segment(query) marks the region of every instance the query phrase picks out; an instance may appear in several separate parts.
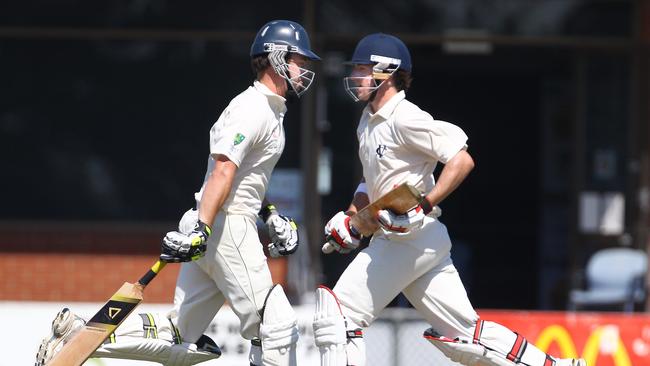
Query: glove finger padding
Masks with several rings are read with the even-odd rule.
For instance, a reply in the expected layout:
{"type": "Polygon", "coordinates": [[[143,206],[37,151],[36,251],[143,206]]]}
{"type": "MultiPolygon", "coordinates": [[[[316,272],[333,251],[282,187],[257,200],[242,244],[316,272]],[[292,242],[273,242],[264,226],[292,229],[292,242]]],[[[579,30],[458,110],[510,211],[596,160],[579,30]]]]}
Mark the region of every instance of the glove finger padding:
{"type": "Polygon", "coordinates": [[[389,210],[379,210],[377,214],[377,219],[383,228],[390,231],[400,233],[405,233],[422,225],[425,215],[421,206],[418,206],[404,214],[399,215],[389,210]]]}
{"type": "MultiPolygon", "coordinates": [[[[330,245],[337,251],[343,254],[348,253],[355,249],[359,246],[361,237],[349,224],[350,217],[341,211],[336,214],[325,226],[325,234],[330,245]]],[[[323,251],[331,249],[326,249],[324,244],[323,251]]]]}
{"type": "Polygon", "coordinates": [[[162,253],[160,258],[165,261],[172,262],[186,262],[198,259],[204,255],[206,248],[205,242],[192,243],[192,235],[188,235],[175,231],[167,233],[163,240],[162,247],[162,253]]]}
{"type": "Polygon", "coordinates": [[[330,254],[334,252],[335,251],[339,252],[341,254],[346,254],[350,253],[353,249],[348,248],[344,248],[342,247],[332,239],[331,240],[323,244],[321,250],[324,254],[330,254]]]}
{"type": "Polygon", "coordinates": [[[199,220],[195,226],[194,230],[187,235],[177,231],[168,232],[163,239],[162,243],[160,259],[166,262],[186,262],[196,260],[204,256],[207,247],[206,243],[211,231],[210,227],[199,220]]]}

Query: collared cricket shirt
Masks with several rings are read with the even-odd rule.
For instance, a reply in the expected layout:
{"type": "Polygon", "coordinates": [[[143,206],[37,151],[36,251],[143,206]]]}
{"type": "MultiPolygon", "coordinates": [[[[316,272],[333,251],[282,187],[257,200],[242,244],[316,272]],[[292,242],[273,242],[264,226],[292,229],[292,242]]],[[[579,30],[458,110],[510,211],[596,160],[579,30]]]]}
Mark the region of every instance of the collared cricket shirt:
{"type": "Polygon", "coordinates": [[[357,135],[359,142],[359,153],[370,201],[374,201],[403,182],[408,182],[424,193],[430,191],[435,184],[433,172],[438,162],[446,163],[462,149],[466,148],[467,137],[463,130],[450,123],[433,119],[431,115],[406,99],[403,90],[394,96],[379,110],[373,114],[368,106],[363,110],[357,130],[357,135]]]}
{"type": "Polygon", "coordinates": [[[207,170],[201,190],[194,195],[199,203],[207,180],[215,165],[214,158],[218,155],[224,155],[238,166],[230,194],[221,209],[230,214],[243,214],[256,217],[266,192],[272,171],[280,157],[285,145],[285,135],[283,127],[283,119],[286,112],[285,98],[273,93],[262,83],[255,81],[253,85],[233,99],[210,130],[210,153],[207,170]]]}

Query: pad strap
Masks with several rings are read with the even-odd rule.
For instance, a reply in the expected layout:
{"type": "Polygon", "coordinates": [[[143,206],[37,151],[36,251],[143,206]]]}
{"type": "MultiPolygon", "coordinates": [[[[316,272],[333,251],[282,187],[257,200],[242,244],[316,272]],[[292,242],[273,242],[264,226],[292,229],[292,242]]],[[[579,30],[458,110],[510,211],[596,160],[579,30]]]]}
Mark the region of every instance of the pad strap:
{"type": "Polygon", "coordinates": [[[182,337],[181,337],[179,329],[177,328],[171,319],[172,318],[168,318],[170,324],[170,328],[172,335],[173,342],[176,344],[181,344],[182,342],[182,337]]]}
{"type": "Polygon", "coordinates": [[[507,359],[512,361],[516,363],[519,363],[528,343],[526,339],[517,333],[515,333],[517,337],[513,346],[511,350],[506,357],[507,359]]]}
{"type": "Polygon", "coordinates": [[[480,344],[480,340],[481,334],[483,330],[483,320],[479,318],[476,323],[475,329],[473,337],[473,343],[476,344],[480,344]]]}
{"type": "Polygon", "coordinates": [[[158,338],[158,330],[153,315],[149,313],[142,313],[138,315],[142,318],[143,324],[143,338],[158,338]]]}
{"type": "Polygon", "coordinates": [[[546,359],[543,366],[554,366],[556,365],[556,361],[549,355],[547,353],[546,358],[546,359]]]}
{"type": "Polygon", "coordinates": [[[272,204],[268,204],[261,209],[258,214],[261,217],[262,221],[266,223],[268,219],[273,213],[277,213],[277,211],[276,207],[272,204]]]}
{"type": "Polygon", "coordinates": [[[346,335],[348,339],[357,338],[363,338],[363,333],[361,328],[359,328],[352,330],[348,330],[346,331],[346,335]]]}
{"type": "Polygon", "coordinates": [[[116,343],[116,338],[115,333],[111,333],[104,341],[103,344],[111,344],[116,343]]]}

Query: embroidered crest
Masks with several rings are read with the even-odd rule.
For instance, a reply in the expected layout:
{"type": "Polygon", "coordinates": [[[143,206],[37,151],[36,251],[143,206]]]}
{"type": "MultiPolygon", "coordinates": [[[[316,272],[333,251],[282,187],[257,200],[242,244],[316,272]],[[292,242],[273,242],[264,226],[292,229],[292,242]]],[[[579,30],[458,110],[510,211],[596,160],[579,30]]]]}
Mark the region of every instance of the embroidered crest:
{"type": "Polygon", "coordinates": [[[387,146],[386,145],[382,145],[380,144],[376,150],[376,153],[379,158],[382,158],[387,148],[387,146]]]}
{"type": "Polygon", "coordinates": [[[235,145],[237,145],[244,141],[245,137],[243,134],[239,133],[238,132],[235,136],[233,143],[235,145]]]}

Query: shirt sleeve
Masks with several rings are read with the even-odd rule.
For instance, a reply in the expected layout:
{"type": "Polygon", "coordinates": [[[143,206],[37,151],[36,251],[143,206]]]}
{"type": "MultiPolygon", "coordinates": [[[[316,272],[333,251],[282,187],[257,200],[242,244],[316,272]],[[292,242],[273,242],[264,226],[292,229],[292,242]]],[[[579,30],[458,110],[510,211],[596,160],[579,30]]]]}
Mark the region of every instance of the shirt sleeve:
{"type": "Polygon", "coordinates": [[[461,150],[467,147],[467,136],[462,129],[455,125],[444,121],[434,120],[427,112],[423,112],[416,116],[412,116],[396,122],[395,127],[396,134],[400,142],[410,148],[427,155],[443,163],[447,163],[451,159],[461,150]]]}
{"type": "Polygon", "coordinates": [[[217,122],[213,126],[210,132],[210,153],[212,156],[219,155],[224,155],[239,167],[244,158],[263,134],[264,122],[263,115],[253,109],[246,110],[241,106],[234,106],[230,105],[224,111],[217,122]]]}

